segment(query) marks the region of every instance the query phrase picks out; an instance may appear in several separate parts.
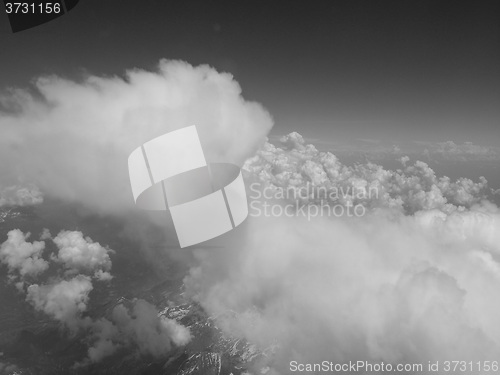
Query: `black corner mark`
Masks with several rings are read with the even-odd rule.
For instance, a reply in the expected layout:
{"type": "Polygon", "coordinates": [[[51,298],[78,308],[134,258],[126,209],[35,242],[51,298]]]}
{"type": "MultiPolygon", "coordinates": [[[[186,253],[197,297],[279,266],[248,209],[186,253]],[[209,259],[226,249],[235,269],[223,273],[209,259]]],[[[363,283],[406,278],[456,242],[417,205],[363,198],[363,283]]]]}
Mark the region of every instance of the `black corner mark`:
{"type": "Polygon", "coordinates": [[[29,29],[51,21],[63,15],[73,8],[78,4],[79,0],[4,0],[4,10],[8,16],[12,31],[14,33],[29,29]]]}
{"type": "Polygon", "coordinates": [[[78,4],[79,0],[63,0],[63,3],[64,1],[66,11],[68,11],[72,9],[78,4]]]}

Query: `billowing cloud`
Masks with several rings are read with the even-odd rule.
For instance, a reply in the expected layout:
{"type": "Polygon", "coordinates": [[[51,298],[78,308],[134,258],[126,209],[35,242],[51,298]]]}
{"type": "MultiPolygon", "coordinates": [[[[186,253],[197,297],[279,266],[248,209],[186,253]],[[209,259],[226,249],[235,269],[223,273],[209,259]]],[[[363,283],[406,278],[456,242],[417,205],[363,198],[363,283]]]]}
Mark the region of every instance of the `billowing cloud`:
{"type": "Polygon", "coordinates": [[[0,160],[15,160],[15,163],[2,163],[0,173],[4,181],[29,181],[37,184],[43,192],[53,197],[83,203],[90,208],[106,212],[114,212],[133,206],[127,167],[127,160],[131,151],[145,142],[169,131],[196,124],[208,161],[221,161],[241,164],[264,140],[273,123],[269,114],[259,104],[243,100],[240,87],[230,74],[220,73],[206,65],[194,67],[185,62],[162,60],[155,72],[136,69],[127,71],[122,78],[89,76],[79,82],[52,76],[37,79],[34,85],[38,95],[31,95],[28,90],[16,90],[4,97],[3,104],[10,110],[0,113],[0,160]]]}
{"type": "Polygon", "coordinates": [[[334,218],[316,218],[311,221],[301,218],[250,218],[248,230],[252,232],[236,255],[202,257],[200,267],[192,270],[186,281],[188,291],[213,315],[228,334],[243,337],[263,348],[278,345],[277,357],[271,360],[282,375],[286,375],[289,361],[310,362],[332,361],[336,363],[361,360],[381,361],[388,363],[426,363],[431,360],[459,357],[465,360],[487,360],[500,350],[498,315],[500,304],[494,296],[500,285],[498,242],[494,242],[498,234],[499,215],[472,212],[466,215],[459,213],[434,219],[400,216],[396,219],[372,214],[350,221],[334,218]],[[493,231],[497,232],[494,239],[482,236],[493,231]]]}
{"type": "Polygon", "coordinates": [[[0,187],[0,207],[5,206],[27,206],[39,204],[43,202],[43,195],[37,186],[18,186],[14,185],[12,186],[4,187],[0,187]]]}
{"type": "Polygon", "coordinates": [[[122,305],[118,305],[113,312],[113,320],[117,325],[127,336],[132,338],[138,345],[140,350],[144,352],[155,356],[159,356],[170,350],[172,343],[178,346],[187,344],[190,340],[191,336],[187,328],[179,325],[176,321],[163,317],[159,317],[157,309],[151,304],[143,300],[137,300],[129,311],[122,305]]]}
{"type": "Polygon", "coordinates": [[[28,287],[26,299],[36,310],[41,311],[62,324],[73,333],[84,330],[92,332],[89,338],[93,343],[88,350],[88,362],[97,362],[123,348],[129,347],[138,349],[139,353],[160,357],[166,355],[174,346],[181,346],[187,344],[191,338],[189,329],[170,319],[158,315],[157,309],[151,304],[143,300],[135,300],[127,308],[121,303],[113,309],[111,319],[102,318],[95,320],[81,315],[87,310],[89,301],[89,293],[93,290],[92,279],[87,276],[79,275],[69,280],[62,280],[44,285],[33,284],[28,287]]]}
{"type": "Polygon", "coordinates": [[[14,278],[19,275],[23,281],[26,276],[35,277],[48,269],[48,262],[42,258],[42,254],[45,247],[45,243],[40,241],[35,241],[31,243],[26,240],[30,237],[30,233],[24,234],[20,229],[15,229],[8,232],[6,241],[1,244],[0,249],[0,261],[8,267],[10,275],[14,278]]]}
{"type": "Polygon", "coordinates": [[[109,254],[112,250],[102,246],[97,242],[93,242],[90,237],[84,237],[82,232],[78,231],[61,231],[53,240],[59,249],[58,254],[54,258],[55,261],[63,264],[69,274],[74,274],[83,272],[88,274],[92,274],[97,278],[101,280],[110,280],[111,261],[109,254]]]}
{"type": "MultiPolygon", "coordinates": [[[[206,65],[194,67],[185,62],[162,60],[155,71],[133,69],[124,73],[122,77],[107,77],[87,76],[78,81],[52,76],[35,79],[33,88],[15,89],[2,94],[0,101],[0,159],[16,161],[0,164],[0,172],[4,186],[21,186],[25,182],[36,184],[47,199],[55,198],[82,205],[85,209],[107,214],[122,214],[127,208],[135,208],[130,187],[127,162],[130,152],[145,142],[173,130],[196,124],[207,162],[227,162],[241,165],[264,141],[273,124],[271,116],[260,104],[244,100],[239,85],[230,74],[221,73],[206,65]]],[[[174,346],[186,344],[190,337],[189,330],[174,321],[159,316],[154,306],[142,301],[116,308],[111,317],[95,320],[84,316],[93,287],[94,278],[107,279],[111,278],[109,250],[78,232],[63,231],[54,237],[45,230],[41,239],[48,241],[51,237],[59,250],[52,258],[66,271],[61,278],[28,286],[26,299],[31,305],[74,331],[91,332],[94,343],[89,351],[89,360],[95,362],[125,347],[135,347],[139,352],[154,356],[163,355],[174,346]]],[[[0,205],[25,204],[27,194],[9,187],[7,192],[1,194],[0,205]]],[[[143,231],[136,229],[140,236],[148,237],[143,231]]],[[[37,195],[33,194],[32,202],[38,202],[37,195]]]]}
{"type": "MultiPolygon", "coordinates": [[[[380,194],[361,201],[367,208],[365,215],[358,217],[314,217],[309,219],[299,215],[251,216],[245,227],[249,234],[238,238],[238,244],[216,253],[198,252],[199,266],[193,268],[185,281],[187,293],[202,304],[228,334],[247,339],[263,348],[276,348],[268,363],[258,364],[262,368],[268,366],[279,374],[290,373],[289,361],[304,363],[363,361],[407,364],[458,358],[467,361],[490,360],[500,351],[500,303],[495,296],[500,285],[500,209],[484,199],[486,181],[473,182],[463,178],[455,182],[439,177],[424,163],[406,164],[402,170],[390,171],[373,164],[345,166],[332,154],[318,152],[312,145],[306,145],[297,133],[284,138],[279,148],[268,144],[245,164],[249,182],[259,181],[261,187],[276,191],[281,187],[326,186],[330,189],[341,186],[378,187],[380,194]]],[[[313,197],[299,198],[309,205],[318,203],[313,197]]],[[[271,202],[284,205],[290,200],[284,199],[271,202]]],[[[360,199],[349,195],[344,201],[360,199]]]]}
{"type": "Polygon", "coordinates": [[[94,345],[89,348],[89,361],[97,362],[106,356],[110,355],[122,347],[135,347],[142,354],[158,357],[165,356],[173,347],[186,345],[192,339],[189,329],[181,325],[174,320],[159,315],[155,306],[146,301],[138,299],[132,302],[131,306],[127,307],[121,303],[113,309],[111,320],[102,319],[92,325],[95,339],[94,345]]]}
{"type": "Polygon", "coordinates": [[[90,292],[93,288],[91,280],[88,276],[79,275],[69,280],[61,280],[55,283],[44,285],[33,284],[28,287],[26,299],[35,309],[45,313],[54,319],[61,322],[68,328],[74,331],[78,328],[80,319],[79,318],[82,312],[86,311],[90,292]]]}
{"type": "Polygon", "coordinates": [[[487,181],[482,177],[478,183],[464,177],[452,182],[448,177],[437,177],[435,173],[425,162],[417,161],[413,164],[409,164],[409,158],[403,157],[403,170],[392,171],[374,163],[358,164],[351,166],[343,165],[335,155],[329,152],[320,152],[313,145],[305,143],[299,133],[291,133],[281,139],[279,147],[266,143],[255,156],[247,160],[244,167],[251,179],[261,185],[260,189],[294,189],[305,194],[301,194],[301,200],[308,203],[319,203],[322,199],[332,203],[338,202],[342,204],[362,204],[368,207],[394,208],[410,214],[423,209],[441,209],[450,211],[463,207],[468,208],[486,198],[489,193],[487,181]],[[312,194],[317,190],[322,194],[312,194]]]}
{"type": "Polygon", "coordinates": [[[84,331],[90,333],[86,340],[92,343],[88,350],[88,358],[79,365],[97,362],[123,348],[135,348],[139,353],[159,357],[164,356],[175,346],[181,346],[187,344],[191,339],[190,330],[175,321],[159,315],[155,306],[144,300],[134,300],[126,306],[119,303],[113,310],[110,318],[92,319],[81,314],[87,310],[89,302],[89,294],[93,289],[91,277],[78,275],[68,280],[60,280],[44,285],[32,284],[27,289],[26,300],[37,310],[43,312],[60,323],[71,332],[75,333],[84,331]]]}
{"type": "MultiPolygon", "coordinates": [[[[173,347],[186,345],[191,339],[190,330],[176,321],[160,315],[155,306],[144,300],[128,301],[126,305],[121,303],[115,306],[108,318],[94,319],[84,314],[88,310],[91,292],[94,288],[92,277],[102,281],[111,279],[110,271],[112,266],[109,254],[113,251],[101,245],[79,231],[61,231],[53,239],[48,230],[44,229],[41,237],[46,240],[52,238],[59,250],[56,256],[50,257],[54,262],[62,265],[65,270],[64,278],[51,278],[47,283],[31,284],[26,289],[26,301],[35,308],[61,324],[72,333],[85,333],[89,343],[88,356],[79,366],[97,362],[123,348],[135,349],[141,354],[157,357],[165,356],[173,347]]],[[[25,276],[35,276],[47,269],[50,264],[41,258],[45,245],[43,241],[26,242],[29,235],[17,229],[9,232],[7,240],[0,246],[0,260],[8,266],[11,274],[16,272],[23,277],[18,288],[24,292],[25,276]]]]}

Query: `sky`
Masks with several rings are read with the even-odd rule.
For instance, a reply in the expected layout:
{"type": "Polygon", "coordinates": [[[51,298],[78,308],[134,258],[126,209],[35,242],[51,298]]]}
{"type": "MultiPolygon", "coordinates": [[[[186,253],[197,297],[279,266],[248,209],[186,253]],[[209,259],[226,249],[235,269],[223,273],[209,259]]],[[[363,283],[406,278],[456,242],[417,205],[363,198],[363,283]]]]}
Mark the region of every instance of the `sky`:
{"type": "Polygon", "coordinates": [[[276,123],[271,135],[280,135],[298,130],[304,137],[329,142],[352,142],[357,139],[394,142],[467,141],[486,146],[500,146],[500,7],[497,2],[374,1],[255,2],[184,1],[180,2],[115,0],[84,0],[68,14],[44,25],[15,34],[10,32],[6,17],[0,17],[0,87],[26,87],[33,78],[47,73],[77,79],[87,73],[98,75],[122,75],[126,69],[135,67],[154,70],[161,58],[184,60],[193,65],[208,64],[219,70],[232,73],[241,86],[245,99],[258,101],[269,110],[276,123]]]}
{"type": "MultiPolygon", "coordinates": [[[[128,285],[135,295],[150,279],[123,265],[122,260],[148,259],[163,277],[182,277],[183,297],[200,305],[226,335],[247,340],[266,352],[264,362],[250,360],[269,375],[285,374],[292,358],[306,362],[362,360],[414,363],[442,360],[492,361],[500,350],[500,231],[500,162],[500,40],[499,5],[477,1],[465,5],[441,1],[216,2],[121,0],[83,0],[68,14],[38,28],[11,34],[5,16],[0,19],[0,92],[0,156],[0,208],[4,207],[0,256],[5,279],[27,305],[74,332],[85,332],[88,344],[84,363],[98,362],[129,344],[148,356],[167,358],[169,350],[193,340],[194,353],[218,346],[190,334],[189,327],[158,315],[157,307],[144,300],[117,306],[102,320],[89,301],[93,288],[106,288],[106,298],[116,298],[128,285]],[[195,123],[206,160],[240,165],[248,187],[249,216],[241,226],[199,247],[178,253],[173,216],[143,212],[134,203],[126,160],[133,150],[156,137],[195,123]],[[29,219],[9,217],[10,206],[38,206],[40,228],[33,230],[29,219]],[[336,196],[279,197],[279,192],[312,187],[336,196]],[[371,157],[352,164],[343,157],[370,150],[371,157]],[[186,265],[164,267],[162,253],[186,265]],[[346,215],[347,207],[360,207],[362,214],[346,215]],[[270,215],[256,210],[271,205],[270,215]],[[390,159],[392,166],[371,163],[390,159]],[[334,153],[322,152],[332,146],[334,153]]],[[[10,353],[1,347],[0,372],[10,353]]]]}

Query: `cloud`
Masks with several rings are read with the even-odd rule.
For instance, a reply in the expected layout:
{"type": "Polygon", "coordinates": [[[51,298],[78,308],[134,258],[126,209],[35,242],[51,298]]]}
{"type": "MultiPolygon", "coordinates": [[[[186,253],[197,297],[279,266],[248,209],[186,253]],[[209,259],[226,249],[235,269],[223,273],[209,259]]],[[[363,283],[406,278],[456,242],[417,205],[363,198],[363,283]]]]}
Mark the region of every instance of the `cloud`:
{"type": "Polygon", "coordinates": [[[109,319],[103,318],[94,321],[87,318],[81,320],[81,326],[89,330],[91,334],[88,340],[93,343],[89,346],[87,359],[81,362],[77,366],[84,366],[90,363],[96,363],[124,348],[134,348],[141,354],[161,358],[168,354],[174,346],[182,346],[188,344],[192,338],[189,328],[183,326],[174,320],[159,315],[155,306],[144,300],[136,299],[126,305],[122,304],[115,306],[109,319]]]}
{"type": "Polygon", "coordinates": [[[278,344],[274,366],[284,374],[289,361],[320,362],[326,358],[337,363],[353,360],[382,360],[387,363],[426,363],[431,360],[459,357],[465,360],[485,359],[500,350],[498,315],[500,304],[494,297],[500,284],[498,243],[481,236],[493,230],[497,240],[499,215],[486,215],[487,220],[478,221],[482,214],[470,213],[470,220],[460,213],[444,218],[442,226],[425,226],[424,218],[400,216],[396,220],[370,214],[351,223],[341,219],[319,218],[309,221],[302,218],[250,218],[248,230],[253,234],[247,236],[237,255],[225,254],[219,257],[207,256],[200,260],[200,268],[193,269],[186,280],[187,290],[217,319],[217,323],[230,335],[245,338],[263,348],[278,344]],[[489,221],[490,225],[483,229],[482,223],[489,221]]]}
{"type": "Polygon", "coordinates": [[[122,78],[89,76],[79,82],[55,76],[42,77],[35,81],[36,96],[18,88],[2,100],[8,109],[0,114],[0,160],[15,160],[15,163],[5,163],[0,166],[0,172],[4,181],[29,181],[36,184],[48,196],[83,204],[91,209],[108,213],[120,212],[133,206],[126,160],[131,151],[145,142],[170,131],[193,124],[197,126],[207,159],[214,162],[221,161],[240,164],[258,148],[273,125],[273,120],[260,104],[243,100],[240,87],[230,74],[220,73],[206,65],[194,67],[185,62],[161,60],[155,72],[136,69],[127,71],[122,78]]]}
{"type": "Polygon", "coordinates": [[[82,273],[93,274],[97,278],[101,280],[110,280],[111,276],[109,272],[112,265],[109,253],[113,251],[100,245],[98,242],[93,242],[90,237],[84,237],[82,232],[78,231],[61,231],[53,240],[59,249],[57,256],[52,257],[55,261],[62,264],[70,274],[82,273]]]}
{"type": "Polygon", "coordinates": [[[285,188],[293,188],[308,192],[310,196],[300,197],[306,203],[316,203],[325,198],[329,203],[356,204],[360,203],[370,208],[393,208],[409,214],[424,209],[439,209],[450,211],[464,207],[468,208],[486,198],[489,193],[487,180],[482,176],[477,183],[464,177],[452,182],[448,177],[437,177],[434,171],[425,162],[417,161],[412,165],[408,163],[410,158],[402,158],[404,169],[395,171],[385,169],[381,166],[373,163],[359,164],[352,166],[343,165],[335,155],[329,152],[320,152],[312,144],[306,144],[298,133],[291,133],[281,139],[279,147],[266,143],[257,153],[245,163],[244,168],[250,178],[260,184],[262,189],[285,188]],[[323,191],[325,196],[312,195],[314,189],[323,191]]]}
{"type": "Polygon", "coordinates": [[[407,144],[403,149],[403,152],[414,157],[424,157],[429,160],[438,161],[455,161],[468,162],[477,161],[481,162],[500,161],[500,148],[491,146],[478,145],[471,142],[457,143],[448,139],[448,141],[436,142],[415,141],[411,144],[407,144]]]}
{"type": "MultiPolygon", "coordinates": [[[[86,211],[125,216],[123,211],[135,208],[130,185],[127,162],[130,152],[145,142],[173,130],[196,124],[207,161],[242,164],[264,141],[273,124],[272,116],[259,104],[245,100],[239,85],[230,74],[220,73],[206,65],[196,67],[184,62],[162,60],[155,71],[130,69],[120,77],[87,76],[79,81],[52,76],[35,79],[33,88],[9,90],[0,99],[0,159],[16,161],[0,165],[0,173],[5,186],[17,186],[0,193],[0,205],[28,203],[27,194],[17,188],[28,183],[38,186],[46,199],[58,199],[83,206],[86,211]]],[[[153,314],[154,307],[143,302],[117,308],[112,317],[95,320],[81,314],[87,310],[93,279],[111,279],[109,250],[78,232],[63,231],[52,239],[59,249],[53,260],[67,271],[61,278],[29,286],[26,299],[30,304],[75,332],[91,332],[95,341],[89,351],[89,360],[96,361],[124,347],[136,347],[142,354],[163,355],[171,346],[182,345],[190,338],[188,330],[175,322],[153,314]],[[164,346],[160,348],[148,344],[147,339],[164,346]]],[[[144,229],[147,225],[141,222],[141,229],[135,228],[136,238],[152,237],[144,229]]],[[[41,202],[41,194],[32,194],[31,202],[41,202]]],[[[41,238],[48,241],[52,236],[45,230],[41,238]]],[[[154,234],[163,240],[164,230],[154,234]]],[[[128,228],[133,227],[129,222],[126,235],[132,235],[128,228]]]]}
{"type": "Polygon", "coordinates": [[[23,187],[14,185],[9,187],[0,188],[0,207],[7,206],[27,206],[39,204],[43,203],[43,195],[39,189],[35,186],[31,185],[32,186],[23,187]]]}
{"type": "MultiPolygon", "coordinates": [[[[401,141],[397,144],[393,144],[388,140],[379,140],[361,139],[357,138],[353,142],[341,144],[322,140],[308,139],[306,140],[322,148],[333,152],[337,155],[350,158],[354,157],[358,160],[363,160],[367,158],[373,161],[381,161],[393,160],[395,156],[404,155],[408,155],[413,158],[429,160],[438,162],[443,161],[483,162],[500,161],[500,148],[498,147],[481,145],[470,142],[457,143],[453,141],[444,141],[440,142],[430,141],[401,141]],[[322,145],[329,143],[327,148],[322,145]]],[[[270,137],[273,142],[278,137],[270,137]]]]}
{"type": "Polygon", "coordinates": [[[403,156],[399,159],[402,165],[406,167],[406,165],[410,160],[411,159],[407,156],[403,156]]]}
{"type": "Polygon", "coordinates": [[[146,301],[140,299],[135,301],[129,310],[123,305],[119,305],[114,308],[112,316],[113,323],[117,326],[119,331],[129,340],[136,345],[141,353],[148,354],[158,357],[164,355],[170,351],[173,345],[180,346],[185,345],[192,339],[189,330],[175,321],[164,317],[159,317],[157,309],[151,304],[146,301]]]}
{"type": "MultiPolygon", "coordinates": [[[[300,135],[294,134],[284,138],[279,147],[268,144],[245,164],[248,179],[269,187],[303,186],[307,183],[331,188],[341,185],[378,186],[381,195],[365,199],[366,215],[359,217],[315,217],[310,220],[301,216],[249,217],[242,236],[219,252],[196,252],[198,264],[185,279],[186,293],[201,303],[228,335],[245,338],[261,348],[276,347],[275,353],[264,365],[282,374],[289,373],[289,362],[316,363],[326,360],[336,363],[361,360],[390,363],[418,363],[455,358],[468,361],[487,360],[500,351],[500,303],[495,296],[500,285],[500,210],[495,205],[483,200],[486,181],[473,182],[464,178],[454,182],[438,177],[427,164],[420,162],[405,166],[401,171],[391,171],[370,163],[349,167],[344,165],[332,154],[319,152],[302,141],[300,135]]],[[[318,203],[313,199],[305,198],[307,205],[318,203]]]]}
{"type": "Polygon", "coordinates": [[[63,324],[72,331],[76,331],[79,326],[80,314],[86,310],[89,299],[89,293],[93,288],[91,280],[88,276],[79,275],[69,280],[61,280],[55,283],[44,285],[33,284],[28,287],[26,299],[36,310],[41,311],[63,324]]]}
{"type": "Polygon", "coordinates": [[[141,299],[137,299],[125,305],[121,303],[114,307],[109,318],[94,319],[82,314],[88,310],[90,299],[90,292],[94,289],[91,277],[79,274],[67,280],[63,279],[57,279],[45,284],[33,284],[27,287],[26,299],[37,311],[41,311],[60,323],[73,334],[85,333],[85,340],[89,342],[88,357],[75,365],[79,367],[98,362],[124,348],[133,348],[143,355],[150,355],[157,358],[167,355],[173,347],[186,345],[192,338],[189,329],[183,326],[174,320],[159,315],[158,311],[154,305],[141,299]]]}
{"type": "Polygon", "coordinates": [[[22,281],[16,285],[21,292],[26,292],[26,301],[38,311],[42,312],[58,322],[72,334],[82,334],[89,343],[88,358],[76,365],[78,367],[97,362],[123,348],[132,348],[142,354],[157,357],[165,356],[173,347],[186,345],[191,339],[190,330],[179,323],[160,315],[155,306],[146,301],[137,299],[126,304],[120,303],[114,307],[108,318],[95,319],[85,315],[89,308],[90,294],[94,288],[92,277],[99,280],[110,280],[112,264],[109,254],[113,251],[86,237],[79,231],[61,231],[53,239],[48,230],[44,229],[41,236],[46,240],[52,238],[59,250],[57,256],[52,256],[51,260],[65,268],[64,278],[51,278],[48,282],[31,284],[24,291],[25,276],[35,276],[49,268],[49,263],[41,258],[45,245],[43,241],[26,242],[29,235],[17,229],[8,232],[8,239],[0,246],[0,260],[8,266],[10,273],[17,272],[21,275],[22,281]]]}
{"type": "Polygon", "coordinates": [[[42,254],[45,247],[45,242],[35,241],[31,243],[26,241],[30,237],[30,233],[24,234],[20,229],[15,229],[8,232],[7,239],[0,247],[0,261],[8,267],[10,275],[15,279],[17,278],[16,272],[23,281],[27,276],[31,277],[35,277],[48,269],[48,262],[42,258],[42,254]]]}
{"type": "Polygon", "coordinates": [[[464,161],[471,160],[500,160],[500,150],[496,148],[477,145],[470,142],[465,142],[462,144],[457,144],[452,141],[446,141],[444,142],[439,142],[434,145],[434,152],[438,155],[445,159],[452,160],[460,160],[464,161]]]}
{"type": "Polygon", "coordinates": [[[18,367],[15,365],[10,364],[2,362],[0,362],[0,374],[16,374],[16,371],[18,371],[18,367]]]}
{"type": "Polygon", "coordinates": [[[40,234],[40,239],[44,241],[52,238],[52,236],[49,230],[50,229],[44,228],[42,231],[41,236],[40,234]]]}

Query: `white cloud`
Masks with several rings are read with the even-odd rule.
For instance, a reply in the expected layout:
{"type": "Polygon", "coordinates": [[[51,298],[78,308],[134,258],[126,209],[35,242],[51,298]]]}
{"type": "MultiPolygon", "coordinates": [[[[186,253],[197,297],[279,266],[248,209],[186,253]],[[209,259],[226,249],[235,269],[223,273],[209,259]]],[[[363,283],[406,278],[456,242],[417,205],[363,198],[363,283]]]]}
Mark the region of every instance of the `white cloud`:
{"type": "Polygon", "coordinates": [[[91,280],[88,276],[79,275],[69,280],[61,280],[51,284],[43,285],[33,284],[28,287],[26,299],[37,310],[42,311],[56,320],[59,321],[72,331],[76,331],[79,327],[80,323],[80,314],[86,310],[89,299],[89,293],[93,288],[91,280]]]}
{"type": "Polygon", "coordinates": [[[378,213],[354,220],[319,218],[309,221],[302,218],[249,218],[248,235],[236,254],[209,255],[202,259],[200,268],[194,269],[186,280],[187,290],[214,316],[218,317],[217,321],[229,334],[244,337],[264,348],[279,343],[276,367],[284,373],[290,360],[309,362],[320,361],[326,358],[335,362],[351,360],[382,360],[393,363],[418,362],[456,357],[466,360],[485,359],[500,350],[500,324],[497,317],[500,312],[500,303],[494,296],[500,286],[498,232],[499,214],[486,214],[470,212],[445,215],[440,224],[432,221],[427,226],[422,217],[401,217],[389,219],[378,213]],[[483,249],[479,258],[477,248],[483,249]]]}
{"type": "MultiPolygon", "coordinates": [[[[424,209],[456,210],[460,207],[470,207],[486,198],[489,191],[486,179],[480,178],[478,183],[464,177],[452,182],[448,177],[437,177],[434,171],[425,162],[417,161],[411,166],[408,157],[402,157],[403,169],[395,171],[385,169],[379,165],[371,163],[348,166],[342,164],[336,156],[329,152],[320,152],[313,145],[307,144],[298,133],[291,133],[281,139],[279,147],[266,143],[255,156],[247,160],[244,167],[251,179],[261,182],[262,188],[285,188],[292,187],[305,190],[308,186],[329,191],[343,192],[337,198],[338,203],[361,203],[369,207],[396,208],[407,213],[411,213],[424,209]],[[361,190],[366,194],[355,194],[361,190]]],[[[310,203],[315,201],[314,197],[307,198],[303,201],[310,203]]]]}
{"type": "MultiPolygon", "coordinates": [[[[53,260],[63,265],[66,270],[65,276],[70,279],[51,279],[48,283],[29,285],[26,290],[26,299],[37,311],[41,311],[60,323],[72,333],[84,332],[88,334],[86,338],[89,343],[88,358],[78,365],[84,365],[97,362],[123,348],[132,348],[143,354],[159,357],[166,355],[173,347],[186,345],[191,339],[190,330],[175,321],[159,315],[155,306],[143,300],[135,300],[126,305],[120,304],[113,309],[110,318],[93,319],[82,314],[88,310],[90,293],[94,288],[91,275],[97,280],[108,280],[112,278],[110,271],[112,264],[109,256],[110,250],[93,241],[78,231],[61,231],[53,240],[59,249],[57,256],[52,256],[53,260]]],[[[40,257],[46,243],[37,241],[30,243],[25,240],[30,236],[16,229],[9,232],[7,241],[0,246],[0,260],[8,265],[10,272],[18,271],[21,276],[29,275],[34,276],[48,268],[48,263],[40,257]]],[[[24,291],[24,279],[16,284],[19,290],[24,291]]],[[[48,230],[44,230],[41,236],[47,239],[51,237],[48,230]]]]}
{"type": "Polygon", "coordinates": [[[26,276],[35,277],[48,269],[48,262],[42,258],[42,254],[45,247],[45,242],[35,241],[31,243],[26,241],[29,237],[30,233],[24,234],[20,229],[15,229],[8,232],[7,239],[0,247],[0,261],[7,266],[11,275],[16,279],[16,271],[24,281],[26,276]]]}
{"type": "Polygon", "coordinates": [[[266,365],[281,373],[288,373],[290,360],[311,364],[327,359],[336,363],[361,360],[390,363],[418,363],[455,358],[468,361],[492,359],[500,349],[500,303],[496,297],[500,284],[500,210],[494,205],[483,200],[486,181],[473,182],[464,178],[454,182],[439,177],[423,162],[406,165],[402,171],[390,171],[373,164],[344,167],[333,154],[319,152],[302,142],[300,136],[295,134],[285,138],[280,148],[269,144],[246,164],[247,177],[268,186],[304,186],[307,182],[332,188],[339,185],[379,186],[381,195],[364,202],[369,209],[364,217],[315,217],[309,220],[303,217],[250,217],[245,227],[247,233],[218,253],[196,252],[199,263],[185,280],[187,293],[200,302],[228,334],[246,338],[264,348],[277,344],[277,352],[266,365]]]}
{"type": "Polygon", "coordinates": [[[400,161],[403,165],[404,166],[406,167],[406,165],[410,160],[411,159],[407,156],[403,156],[399,159],[400,161]]]}
{"type": "Polygon", "coordinates": [[[500,149],[473,144],[472,142],[465,142],[462,144],[457,144],[452,141],[447,141],[445,142],[439,142],[434,145],[434,152],[445,159],[466,161],[469,160],[500,160],[500,149]]]}
{"type": "Polygon", "coordinates": [[[52,238],[52,236],[50,232],[47,228],[44,228],[42,231],[41,236],[40,234],[40,239],[43,240],[47,240],[52,238]]]}
{"type": "Polygon", "coordinates": [[[191,337],[189,330],[175,321],[164,317],[159,317],[157,309],[151,304],[143,300],[136,300],[130,310],[123,305],[119,305],[114,309],[112,319],[122,333],[135,344],[143,354],[149,354],[158,357],[163,355],[170,351],[173,344],[177,346],[181,346],[186,344],[190,341],[191,337]]]}
{"type": "Polygon", "coordinates": [[[84,237],[82,232],[78,231],[61,231],[53,240],[59,249],[57,257],[53,257],[55,261],[63,264],[69,273],[79,273],[83,272],[93,274],[102,281],[111,279],[109,272],[112,265],[109,253],[113,251],[102,246],[97,242],[93,242],[90,237],[84,237]]]}
{"type": "Polygon", "coordinates": [[[82,320],[82,326],[91,331],[91,345],[88,350],[88,358],[79,364],[80,366],[90,363],[95,363],[123,348],[134,348],[141,354],[159,358],[168,354],[174,346],[182,346],[188,344],[192,337],[189,329],[175,321],[159,315],[155,306],[146,301],[139,299],[131,302],[128,307],[122,304],[116,305],[109,320],[104,318],[94,321],[88,319],[82,320]]]}
{"type": "Polygon", "coordinates": [[[9,187],[0,188],[0,207],[5,206],[27,206],[39,204],[43,203],[43,195],[39,189],[35,186],[20,186],[14,185],[9,187]]]}
{"type": "Polygon", "coordinates": [[[267,111],[260,104],[243,100],[240,87],[230,74],[220,73],[206,65],[194,67],[185,62],[161,60],[156,72],[135,69],[127,71],[124,78],[88,76],[81,83],[54,76],[40,78],[35,82],[39,100],[26,91],[18,90],[8,101],[13,111],[0,114],[0,160],[15,160],[15,163],[2,163],[0,173],[4,181],[30,181],[37,184],[44,193],[52,197],[83,203],[89,208],[105,212],[120,212],[125,208],[134,207],[126,162],[131,151],[145,142],[169,131],[196,124],[207,160],[242,163],[264,140],[273,123],[267,111]]]}

